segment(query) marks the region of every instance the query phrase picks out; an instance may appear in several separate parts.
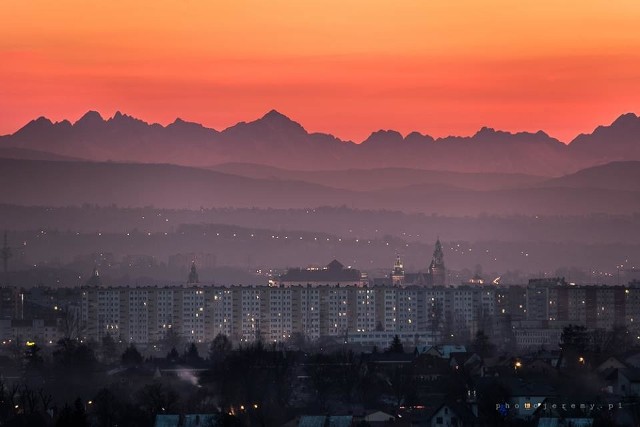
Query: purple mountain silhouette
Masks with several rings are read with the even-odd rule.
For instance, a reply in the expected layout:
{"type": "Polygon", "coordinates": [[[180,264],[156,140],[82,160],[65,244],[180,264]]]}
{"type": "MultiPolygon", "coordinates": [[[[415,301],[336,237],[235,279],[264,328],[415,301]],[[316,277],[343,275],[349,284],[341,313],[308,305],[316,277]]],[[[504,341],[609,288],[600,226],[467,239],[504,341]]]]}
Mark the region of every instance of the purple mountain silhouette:
{"type": "Polygon", "coordinates": [[[150,163],[168,163],[191,166],[207,166],[229,162],[256,163],[284,168],[305,170],[391,167],[472,172],[514,172],[558,176],[607,161],[640,159],[640,119],[633,113],[622,115],[609,126],[599,126],[593,133],[578,136],[568,146],[541,131],[534,133],[525,132],[511,133],[484,127],[471,137],[452,136],[437,139],[413,131],[405,137],[393,130],[381,130],[373,133],[361,144],[341,140],[329,134],[307,132],[303,126],[273,109],[258,120],[239,123],[221,131],[179,119],[166,126],[151,124],[119,112],[107,120],[95,111],[90,111],[73,124],[66,120],[54,123],[43,117],[33,120],[13,134],[0,137],[0,148],[18,148],[52,153],[56,155],[90,160],[150,163]]]}
{"type": "Polygon", "coordinates": [[[575,152],[587,158],[599,157],[599,163],[606,163],[613,160],[628,159],[640,159],[640,118],[632,113],[627,113],[622,115],[609,126],[599,126],[590,134],[582,134],[576,137],[570,144],[570,148],[575,152]]]}

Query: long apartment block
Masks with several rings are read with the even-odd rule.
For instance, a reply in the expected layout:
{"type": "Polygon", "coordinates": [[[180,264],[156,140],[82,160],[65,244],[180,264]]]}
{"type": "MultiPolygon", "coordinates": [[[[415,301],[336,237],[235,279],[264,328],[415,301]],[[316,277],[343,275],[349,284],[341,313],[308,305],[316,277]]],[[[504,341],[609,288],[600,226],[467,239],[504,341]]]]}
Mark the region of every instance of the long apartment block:
{"type": "Polygon", "coordinates": [[[482,320],[495,316],[495,290],[490,287],[437,287],[401,286],[367,287],[357,285],[335,286],[235,286],[225,287],[196,285],[168,287],[86,287],[81,290],[81,310],[86,338],[98,340],[108,334],[135,343],[151,343],[160,341],[170,329],[192,342],[207,342],[220,333],[230,336],[235,343],[251,342],[259,338],[271,342],[285,341],[295,334],[300,334],[313,341],[325,336],[336,337],[357,336],[371,332],[399,333],[404,335],[434,333],[449,328],[460,330],[478,328],[482,320]]]}
{"type": "Polygon", "coordinates": [[[567,286],[561,285],[497,286],[477,285],[424,287],[415,285],[365,286],[350,284],[342,286],[314,286],[294,284],[285,286],[213,286],[137,287],[83,288],[81,292],[81,310],[86,338],[98,340],[107,334],[135,343],[152,343],[161,340],[170,329],[192,342],[207,342],[220,333],[230,336],[235,343],[251,342],[259,338],[271,342],[285,341],[297,333],[312,341],[324,337],[359,337],[363,339],[372,332],[438,336],[444,333],[456,334],[463,339],[482,329],[486,331],[501,317],[516,321],[534,321],[544,329],[569,323],[583,325],[591,329],[609,329],[617,325],[625,325],[633,330],[640,320],[640,289],[639,285],[621,286],[567,286]]]}

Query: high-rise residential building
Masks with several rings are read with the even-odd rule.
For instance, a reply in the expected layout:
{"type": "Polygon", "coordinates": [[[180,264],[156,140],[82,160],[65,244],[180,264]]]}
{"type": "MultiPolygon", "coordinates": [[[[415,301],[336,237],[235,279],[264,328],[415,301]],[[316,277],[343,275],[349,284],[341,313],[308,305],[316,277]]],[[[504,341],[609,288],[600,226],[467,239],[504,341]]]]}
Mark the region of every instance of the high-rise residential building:
{"type": "Polygon", "coordinates": [[[82,288],[81,311],[85,325],[85,337],[97,340],[108,334],[126,341],[141,343],[155,343],[162,340],[170,329],[192,342],[211,341],[217,334],[225,334],[238,343],[252,342],[258,339],[273,342],[286,341],[297,333],[312,341],[326,336],[349,340],[370,339],[369,332],[399,333],[405,336],[438,337],[446,327],[458,334],[482,328],[484,317],[495,312],[495,289],[485,286],[439,287],[401,286],[368,287],[354,286],[287,286],[275,287],[261,286],[205,287],[188,285],[162,288],[154,287],[82,288]]]}
{"type": "Polygon", "coordinates": [[[269,288],[262,289],[262,287],[234,287],[234,327],[232,337],[236,342],[251,342],[263,339],[265,331],[262,328],[265,322],[261,322],[263,311],[264,294],[269,288]]]}
{"type": "Polygon", "coordinates": [[[180,292],[177,301],[181,300],[182,308],[182,312],[180,317],[181,335],[186,338],[189,342],[203,342],[208,339],[205,335],[205,293],[203,288],[199,287],[187,287],[180,292]]]}
{"type": "Polygon", "coordinates": [[[320,289],[312,287],[299,287],[297,293],[299,294],[300,314],[298,319],[294,316],[296,328],[295,331],[300,333],[308,339],[313,341],[319,339],[321,335],[321,300],[320,289]]]}
{"type": "Polygon", "coordinates": [[[233,326],[234,311],[233,290],[225,288],[217,288],[209,287],[205,289],[205,330],[207,337],[214,337],[221,334],[231,337],[234,331],[233,326]]]}

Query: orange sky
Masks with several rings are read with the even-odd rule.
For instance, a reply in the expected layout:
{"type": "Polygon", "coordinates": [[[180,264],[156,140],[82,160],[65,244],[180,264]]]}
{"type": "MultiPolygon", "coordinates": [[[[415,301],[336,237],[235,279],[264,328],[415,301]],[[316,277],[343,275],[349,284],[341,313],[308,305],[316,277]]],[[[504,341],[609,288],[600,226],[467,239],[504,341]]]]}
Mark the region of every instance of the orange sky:
{"type": "Polygon", "coordinates": [[[175,0],[134,1],[128,0],[33,0],[0,2],[0,134],[11,133],[31,119],[43,115],[55,120],[78,118],[90,108],[110,117],[117,109],[145,120],[166,124],[178,117],[221,129],[242,120],[255,119],[274,107],[304,125],[308,130],[330,132],[344,139],[361,140],[374,130],[391,128],[406,133],[415,130],[435,136],[472,134],[484,125],[506,130],[543,130],[567,142],[579,132],[590,132],[596,125],[609,123],[622,112],[640,112],[640,4],[637,0],[439,1],[257,0],[253,1],[175,0]]]}

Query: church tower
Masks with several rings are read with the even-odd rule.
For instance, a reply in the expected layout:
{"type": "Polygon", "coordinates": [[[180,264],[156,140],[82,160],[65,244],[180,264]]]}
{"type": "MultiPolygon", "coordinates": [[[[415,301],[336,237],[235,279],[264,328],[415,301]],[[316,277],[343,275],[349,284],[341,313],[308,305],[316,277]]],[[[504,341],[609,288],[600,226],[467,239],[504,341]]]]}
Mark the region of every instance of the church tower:
{"type": "Polygon", "coordinates": [[[442,245],[438,237],[435,245],[435,249],[433,255],[428,271],[431,283],[434,286],[444,286],[445,284],[446,273],[444,261],[444,257],[442,247],[442,245]]]}
{"type": "Polygon", "coordinates": [[[394,264],[394,267],[391,274],[392,284],[394,286],[396,286],[404,284],[405,276],[403,264],[399,254],[397,254],[396,260],[394,264]]]}
{"type": "Polygon", "coordinates": [[[102,280],[101,280],[97,266],[94,266],[92,273],[88,280],[85,283],[86,286],[97,287],[102,285],[102,280]]]}
{"type": "Polygon", "coordinates": [[[190,271],[188,278],[188,284],[194,284],[199,283],[199,279],[195,263],[195,261],[192,261],[192,263],[190,271]]]}

